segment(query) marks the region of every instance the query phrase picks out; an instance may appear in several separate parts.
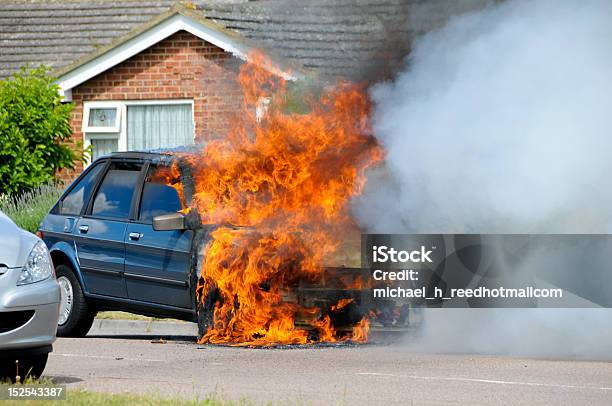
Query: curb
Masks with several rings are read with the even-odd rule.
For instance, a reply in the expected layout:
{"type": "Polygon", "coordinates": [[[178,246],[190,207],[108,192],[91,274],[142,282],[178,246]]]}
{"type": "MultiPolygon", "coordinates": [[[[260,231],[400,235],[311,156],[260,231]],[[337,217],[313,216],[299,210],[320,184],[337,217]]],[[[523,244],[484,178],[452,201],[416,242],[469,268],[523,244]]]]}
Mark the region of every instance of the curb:
{"type": "Polygon", "coordinates": [[[158,321],[128,320],[95,319],[93,324],[88,334],[89,336],[106,335],[135,335],[158,336],[197,336],[197,324],[188,322],[168,322],[158,321]]]}
{"type": "MultiPolygon", "coordinates": [[[[176,322],[133,320],[109,319],[95,319],[87,336],[138,336],[156,338],[168,338],[172,337],[183,338],[197,337],[197,324],[189,322],[176,322]]],[[[374,326],[370,331],[370,343],[383,343],[392,342],[397,339],[403,337],[412,336],[418,331],[418,327],[404,328],[387,328],[374,326]]]]}

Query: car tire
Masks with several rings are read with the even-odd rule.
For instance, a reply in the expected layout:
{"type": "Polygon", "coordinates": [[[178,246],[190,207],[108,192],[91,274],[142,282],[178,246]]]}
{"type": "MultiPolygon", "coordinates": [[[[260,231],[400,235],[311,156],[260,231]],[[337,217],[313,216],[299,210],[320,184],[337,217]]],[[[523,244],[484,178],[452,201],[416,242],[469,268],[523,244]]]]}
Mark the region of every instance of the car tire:
{"type": "Polygon", "coordinates": [[[218,288],[212,288],[207,292],[205,297],[196,304],[197,314],[198,336],[199,341],[208,331],[213,326],[214,320],[214,312],[215,306],[220,299],[218,288]]]}
{"type": "MultiPolygon", "coordinates": [[[[19,358],[19,374],[21,382],[28,378],[39,378],[42,374],[45,368],[49,354],[42,354],[28,357],[19,358]]],[[[0,360],[2,364],[0,367],[0,381],[9,380],[14,383],[16,380],[17,368],[16,359],[9,358],[0,360]]]]}
{"type": "Polygon", "coordinates": [[[87,334],[91,327],[95,318],[96,312],[87,302],[83,293],[81,286],[72,269],[65,265],[58,265],[55,269],[58,282],[62,290],[62,302],[60,305],[60,318],[58,323],[57,336],[62,337],[83,337],[87,334]],[[70,307],[66,315],[64,306],[66,294],[71,294],[70,302],[65,305],[70,307]]]}

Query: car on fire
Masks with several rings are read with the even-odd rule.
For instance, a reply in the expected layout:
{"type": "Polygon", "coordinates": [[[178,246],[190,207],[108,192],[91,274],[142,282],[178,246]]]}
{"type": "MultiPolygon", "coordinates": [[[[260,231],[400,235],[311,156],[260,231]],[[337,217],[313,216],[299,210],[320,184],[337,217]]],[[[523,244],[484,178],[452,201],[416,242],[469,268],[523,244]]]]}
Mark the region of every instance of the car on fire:
{"type": "MultiPolygon", "coordinates": [[[[62,291],[62,300],[57,332],[59,336],[83,337],[87,334],[98,311],[119,310],[155,317],[169,317],[198,323],[199,336],[204,335],[212,324],[215,306],[223,300],[213,288],[205,292],[200,279],[203,249],[210,239],[210,234],[221,225],[203,224],[197,211],[191,204],[195,189],[190,163],[185,154],[155,151],[151,152],[117,152],[97,159],[69,186],[42,222],[39,232],[49,249],[62,291]]],[[[362,270],[354,268],[327,267],[325,280],[329,287],[314,286],[307,281],[294,281],[289,299],[301,305],[329,308],[335,304],[335,319],[338,323],[349,326],[359,322],[365,314],[358,307],[366,295],[362,288],[346,289],[347,281],[362,270]],[[333,281],[345,288],[339,290],[333,281]],[[336,305],[344,297],[343,306],[336,305]]],[[[262,283],[259,288],[266,291],[266,284],[262,283]]]]}
{"type": "Polygon", "coordinates": [[[60,289],[56,280],[51,260],[46,246],[38,237],[21,229],[1,211],[0,214],[0,287],[0,381],[7,379],[15,380],[17,375],[23,377],[37,377],[41,375],[46,365],[48,353],[52,351],[52,345],[56,338],[56,331],[59,312],[60,289]]]}

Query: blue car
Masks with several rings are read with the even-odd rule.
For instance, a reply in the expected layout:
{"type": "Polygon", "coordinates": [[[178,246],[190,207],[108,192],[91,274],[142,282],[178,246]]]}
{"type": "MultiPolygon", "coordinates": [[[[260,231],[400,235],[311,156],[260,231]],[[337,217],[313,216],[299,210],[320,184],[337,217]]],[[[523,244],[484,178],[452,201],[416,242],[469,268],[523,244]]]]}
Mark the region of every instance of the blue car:
{"type": "Polygon", "coordinates": [[[49,249],[61,290],[60,314],[58,324],[58,336],[80,337],[87,334],[98,310],[119,310],[157,317],[170,317],[197,322],[195,292],[197,270],[196,245],[206,239],[207,231],[206,227],[188,227],[189,218],[180,212],[186,206],[182,190],[189,191],[189,185],[179,179],[172,179],[173,167],[177,158],[170,154],[158,153],[115,153],[94,161],[63,194],[40,225],[39,233],[49,249]]]}

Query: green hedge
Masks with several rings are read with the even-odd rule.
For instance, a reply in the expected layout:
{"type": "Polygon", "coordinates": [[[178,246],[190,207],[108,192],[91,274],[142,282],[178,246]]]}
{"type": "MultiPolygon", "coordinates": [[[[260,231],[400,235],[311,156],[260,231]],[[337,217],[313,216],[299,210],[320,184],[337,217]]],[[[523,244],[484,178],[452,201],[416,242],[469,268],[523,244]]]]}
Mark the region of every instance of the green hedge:
{"type": "Polygon", "coordinates": [[[70,125],[70,114],[74,105],[70,103],[62,103],[58,88],[45,66],[31,70],[25,68],[11,77],[0,82],[0,194],[17,195],[55,181],[55,176],[58,170],[66,168],[73,168],[76,160],[84,160],[84,154],[72,149],[69,144],[72,133],[70,125]]]}

